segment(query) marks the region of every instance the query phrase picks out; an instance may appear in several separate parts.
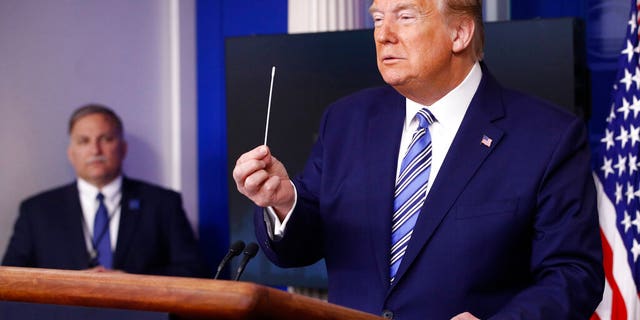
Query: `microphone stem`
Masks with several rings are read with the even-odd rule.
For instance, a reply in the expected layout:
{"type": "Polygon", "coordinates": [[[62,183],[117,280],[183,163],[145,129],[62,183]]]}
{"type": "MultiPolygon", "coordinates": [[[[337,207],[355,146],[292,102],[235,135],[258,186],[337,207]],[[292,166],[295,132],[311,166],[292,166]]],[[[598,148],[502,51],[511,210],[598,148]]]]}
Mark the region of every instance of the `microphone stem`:
{"type": "Polygon", "coordinates": [[[222,270],[227,263],[230,257],[228,254],[227,257],[226,255],[218,266],[217,271],[214,277],[214,279],[218,279],[219,276],[222,270]]]}

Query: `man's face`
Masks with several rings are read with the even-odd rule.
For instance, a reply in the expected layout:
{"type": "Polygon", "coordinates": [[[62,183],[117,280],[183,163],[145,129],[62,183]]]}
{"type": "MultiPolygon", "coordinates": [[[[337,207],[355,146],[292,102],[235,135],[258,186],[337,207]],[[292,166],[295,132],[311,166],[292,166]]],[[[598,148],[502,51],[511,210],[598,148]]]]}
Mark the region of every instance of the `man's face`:
{"type": "Polygon", "coordinates": [[[439,0],[374,0],[370,9],[375,25],[374,33],[377,55],[377,64],[382,77],[386,82],[400,91],[410,92],[431,87],[445,87],[448,80],[448,70],[452,54],[452,31],[447,28],[445,20],[438,7],[439,0]]]}
{"type": "Polygon", "coordinates": [[[125,156],[127,147],[126,144],[114,123],[112,123],[108,117],[102,114],[97,113],[87,115],[77,120],[71,129],[70,138],[70,142],[68,148],[68,157],[76,172],[77,176],[100,188],[107,184],[117,177],[121,171],[122,162],[125,156]]]}

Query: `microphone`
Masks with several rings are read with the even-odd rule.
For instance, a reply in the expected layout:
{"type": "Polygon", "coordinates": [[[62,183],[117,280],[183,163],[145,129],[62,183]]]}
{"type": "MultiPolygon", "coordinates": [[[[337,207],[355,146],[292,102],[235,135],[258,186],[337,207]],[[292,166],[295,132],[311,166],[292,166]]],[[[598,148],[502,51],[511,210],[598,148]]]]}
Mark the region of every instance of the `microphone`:
{"type": "Polygon", "coordinates": [[[228,263],[232,258],[240,254],[245,247],[245,243],[241,240],[238,240],[231,245],[228,252],[221,261],[219,265],[218,266],[217,271],[214,277],[214,279],[218,279],[219,275],[221,271],[228,263]]]}
{"type": "Polygon", "coordinates": [[[240,277],[249,261],[251,259],[256,255],[259,249],[258,245],[254,242],[252,242],[248,244],[243,253],[244,255],[236,272],[236,274],[233,280],[237,281],[240,277]]]}

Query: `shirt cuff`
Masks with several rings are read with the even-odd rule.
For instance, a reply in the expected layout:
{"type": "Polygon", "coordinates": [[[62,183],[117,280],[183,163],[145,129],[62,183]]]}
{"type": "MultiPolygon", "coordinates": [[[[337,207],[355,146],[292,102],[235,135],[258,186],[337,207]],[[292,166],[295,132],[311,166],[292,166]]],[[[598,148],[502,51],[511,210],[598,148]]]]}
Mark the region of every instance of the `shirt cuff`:
{"type": "Polygon", "coordinates": [[[295,208],[297,203],[297,190],[294,184],[290,181],[294,191],[294,201],[293,205],[291,209],[287,214],[282,222],[279,219],[274,209],[270,206],[265,208],[263,212],[264,219],[267,229],[267,233],[271,240],[275,241],[279,241],[283,237],[285,232],[286,226],[295,208]]]}

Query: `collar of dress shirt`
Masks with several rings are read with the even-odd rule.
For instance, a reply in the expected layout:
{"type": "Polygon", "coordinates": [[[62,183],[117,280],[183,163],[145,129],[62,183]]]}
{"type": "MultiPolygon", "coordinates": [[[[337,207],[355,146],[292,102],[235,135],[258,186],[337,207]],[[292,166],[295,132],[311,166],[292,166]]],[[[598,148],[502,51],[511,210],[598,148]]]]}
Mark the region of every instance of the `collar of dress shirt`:
{"type": "MultiPolygon", "coordinates": [[[[439,125],[442,125],[448,131],[456,132],[460,125],[468,107],[480,83],[482,76],[482,71],[478,62],[476,62],[469,73],[459,85],[443,97],[430,106],[426,107],[435,117],[439,125]]],[[[405,130],[411,131],[409,127],[416,114],[421,108],[425,107],[410,99],[406,99],[406,109],[405,130]]]]}
{"type": "Polygon", "coordinates": [[[85,180],[78,178],[77,183],[78,189],[81,197],[88,200],[95,201],[98,193],[100,192],[104,195],[107,205],[118,201],[121,193],[122,183],[123,179],[120,174],[116,179],[106,185],[101,189],[96,188],[96,187],[85,180]]]}

